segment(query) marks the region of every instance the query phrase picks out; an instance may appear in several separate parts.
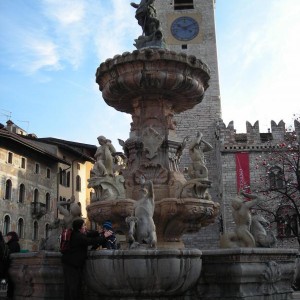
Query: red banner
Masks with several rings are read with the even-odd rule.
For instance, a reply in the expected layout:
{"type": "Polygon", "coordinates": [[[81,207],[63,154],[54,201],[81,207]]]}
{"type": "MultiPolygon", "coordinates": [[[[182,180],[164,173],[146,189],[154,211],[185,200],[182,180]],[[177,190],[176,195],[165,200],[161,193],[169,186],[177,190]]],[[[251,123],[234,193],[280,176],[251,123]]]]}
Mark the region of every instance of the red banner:
{"type": "Polygon", "coordinates": [[[236,168],[237,188],[237,193],[241,190],[245,192],[250,193],[250,179],[249,160],[249,153],[236,153],[236,168]]]}

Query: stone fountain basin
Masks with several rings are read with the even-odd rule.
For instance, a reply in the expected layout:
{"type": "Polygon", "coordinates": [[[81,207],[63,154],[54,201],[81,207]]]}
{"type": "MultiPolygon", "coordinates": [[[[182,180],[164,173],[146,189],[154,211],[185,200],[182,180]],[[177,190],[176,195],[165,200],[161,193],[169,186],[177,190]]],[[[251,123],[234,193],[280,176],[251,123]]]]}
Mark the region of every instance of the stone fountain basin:
{"type": "Polygon", "coordinates": [[[85,281],[87,286],[95,292],[100,295],[120,296],[124,297],[133,296],[145,296],[149,297],[162,296],[180,295],[184,293],[196,284],[200,276],[202,264],[201,256],[202,252],[197,249],[172,249],[154,250],[138,249],[136,250],[104,250],[91,252],[86,263],[85,272],[85,281]]]}

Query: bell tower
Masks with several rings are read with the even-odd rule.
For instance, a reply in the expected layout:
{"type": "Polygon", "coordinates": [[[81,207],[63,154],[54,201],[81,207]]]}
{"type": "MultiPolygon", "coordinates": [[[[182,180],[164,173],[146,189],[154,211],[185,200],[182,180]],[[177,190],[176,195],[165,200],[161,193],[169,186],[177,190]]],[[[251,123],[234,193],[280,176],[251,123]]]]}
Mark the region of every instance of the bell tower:
{"type": "MultiPolygon", "coordinates": [[[[189,55],[193,55],[207,64],[210,70],[210,77],[209,86],[201,103],[197,105],[192,109],[176,115],[177,129],[177,135],[182,138],[189,136],[191,140],[199,130],[205,139],[213,146],[213,151],[207,152],[205,155],[209,178],[212,182],[211,194],[214,201],[221,202],[222,188],[220,161],[220,156],[218,148],[218,144],[215,138],[215,131],[218,120],[221,118],[221,106],[219,82],[215,22],[215,0],[155,0],[154,4],[157,11],[157,16],[161,23],[161,26],[168,49],[177,52],[183,52],[189,55]]],[[[214,248],[218,242],[218,224],[214,224],[201,231],[201,240],[199,236],[199,242],[200,246],[208,245],[214,248]]],[[[186,148],[181,162],[184,169],[191,162],[186,148]]],[[[192,236],[193,244],[198,237],[192,236]]]]}

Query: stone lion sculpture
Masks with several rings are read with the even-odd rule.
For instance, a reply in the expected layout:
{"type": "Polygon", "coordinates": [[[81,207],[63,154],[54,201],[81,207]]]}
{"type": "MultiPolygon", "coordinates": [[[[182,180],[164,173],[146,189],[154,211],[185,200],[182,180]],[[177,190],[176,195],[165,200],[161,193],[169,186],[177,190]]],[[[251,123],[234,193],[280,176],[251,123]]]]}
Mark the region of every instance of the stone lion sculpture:
{"type": "Polygon", "coordinates": [[[134,216],[126,217],[126,222],[129,226],[129,238],[130,248],[135,248],[142,244],[146,244],[152,248],[156,248],[157,240],[156,232],[156,228],[153,219],[155,205],[153,184],[152,181],[145,181],[145,179],[142,175],[141,180],[141,187],[140,192],[141,196],[139,200],[135,202],[134,212],[134,216]]]}

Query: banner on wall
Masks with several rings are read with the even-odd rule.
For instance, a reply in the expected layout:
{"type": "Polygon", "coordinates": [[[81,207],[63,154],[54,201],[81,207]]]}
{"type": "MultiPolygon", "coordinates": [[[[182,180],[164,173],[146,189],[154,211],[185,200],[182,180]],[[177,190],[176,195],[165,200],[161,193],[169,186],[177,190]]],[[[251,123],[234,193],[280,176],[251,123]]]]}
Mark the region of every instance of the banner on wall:
{"type": "Polygon", "coordinates": [[[237,189],[237,193],[241,190],[245,192],[250,193],[250,187],[249,189],[250,183],[250,179],[249,160],[249,153],[243,152],[241,153],[236,153],[236,169],[237,189]]]}

